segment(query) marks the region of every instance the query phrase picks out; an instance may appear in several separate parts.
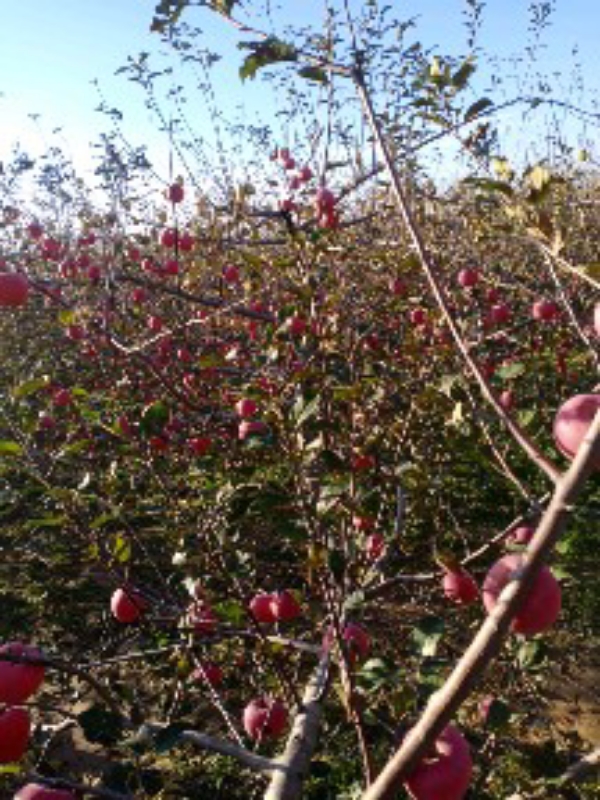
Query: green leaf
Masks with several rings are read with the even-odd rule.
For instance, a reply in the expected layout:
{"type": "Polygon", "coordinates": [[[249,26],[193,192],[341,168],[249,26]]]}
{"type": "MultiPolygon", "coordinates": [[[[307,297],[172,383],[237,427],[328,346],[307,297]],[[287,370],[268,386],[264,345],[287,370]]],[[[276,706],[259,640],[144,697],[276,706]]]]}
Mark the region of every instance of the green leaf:
{"type": "Polygon", "coordinates": [[[321,398],[319,394],[311,400],[307,401],[300,396],[293,407],[293,413],[296,420],[296,427],[300,427],[319,411],[321,398]]]}
{"type": "Polygon", "coordinates": [[[328,83],[328,77],[326,71],[320,68],[308,66],[298,70],[298,75],[302,78],[323,83],[328,83]]]}
{"type": "Polygon", "coordinates": [[[127,537],[120,533],[113,537],[112,546],[112,557],[121,564],[125,564],[130,561],[132,553],[131,545],[127,537]]]}
{"type": "Polygon", "coordinates": [[[242,42],[237,45],[241,49],[252,50],[251,54],[247,56],[239,72],[241,79],[246,80],[247,78],[254,79],[258,70],[271,64],[296,61],[298,56],[296,49],[292,46],[274,37],[269,37],[263,41],[257,42],[242,42]]]}
{"type": "Polygon", "coordinates": [[[522,376],[526,371],[526,366],[522,363],[516,362],[514,363],[508,364],[501,367],[497,370],[496,375],[503,380],[513,379],[522,376]]]}
{"type": "Polygon", "coordinates": [[[523,642],[517,653],[517,660],[520,666],[525,669],[533,669],[539,666],[545,661],[547,654],[547,648],[543,641],[535,639],[523,642]]]}
{"type": "Polygon", "coordinates": [[[459,69],[453,74],[451,81],[454,87],[460,91],[466,86],[470,78],[477,69],[472,57],[468,57],[463,63],[459,69]]]}
{"type": "Polygon", "coordinates": [[[144,435],[149,436],[161,434],[169,418],[169,410],[167,405],[162,401],[156,401],[145,408],[142,412],[140,423],[140,430],[144,435]]]}
{"type": "Polygon", "coordinates": [[[0,456],[18,456],[22,455],[22,447],[17,442],[4,440],[0,440],[0,456]]]}
{"type": "Polygon", "coordinates": [[[472,104],[467,110],[464,115],[464,121],[467,122],[481,115],[482,112],[494,105],[493,101],[488,98],[481,98],[481,99],[472,104]]]}
{"type": "Polygon", "coordinates": [[[413,629],[412,634],[412,638],[422,657],[434,657],[445,630],[445,623],[442,618],[431,615],[421,619],[413,629]]]}
{"type": "Polygon", "coordinates": [[[35,393],[49,385],[51,376],[45,375],[38,378],[34,378],[23,383],[13,389],[12,394],[15,399],[21,399],[35,393]]]}
{"type": "Polygon", "coordinates": [[[76,716],[87,740],[92,743],[97,743],[105,745],[113,745],[117,743],[121,737],[123,732],[123,722],[121,716],[109,711],[98,705],[94,705],[85,711],[76,716]]]}
{"type": "Polygon", "coordinates": [[[486,714],[485,723],[486,727],[496,730],[503,728],[507,725],[511,718],[511,712],[509,706],[502,700],[494,698],[491,703],[486,714]]]}
{"type": "Polygon", "coordinates": [[[238,602],[234,600],[225,600],[215,605],[214,609],[218,617],[235,626],[240,625],[246,616],[244,607],[238,602]]]}

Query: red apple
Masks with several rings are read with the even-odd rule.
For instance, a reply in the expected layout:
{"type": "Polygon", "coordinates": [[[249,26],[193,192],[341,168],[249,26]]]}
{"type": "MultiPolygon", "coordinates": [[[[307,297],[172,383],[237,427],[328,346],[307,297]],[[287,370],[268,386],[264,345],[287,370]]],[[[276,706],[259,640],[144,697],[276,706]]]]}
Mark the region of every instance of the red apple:
{"type": "MultiPolygon", "coordinates": [[[[532,635],[543,632],[552,626],[558,617],[561,607],[561,591],[560,586],[548,566],[543,566],[515,616],[511,627],[514,632],[525,635],[532,635]]],[[[493,610],[502,591],[524,565],[524,556],[520,553],[514,553],[501,557],[489,570],[483,585],[483,601],[488,614],[493,610]]]]}
{"type": "MultiPolygon", "coordinates": [[[[356,660],[364,660],[368,654],[370,647],[370,639],[368,634],[362,627],[355,623],[349,622],[344,627],[342,634],[347,649],[348,657],[350,664],[354,664],[356,660]]],[[[325,650],[330,649],[334,641],[334,630],[330,627],[327,631],[323,639],[322,645],[325,650]]]]}
{"type": "Polygon", "coordinates": [[[376,561],[382,556],[385,551],[385,539],[382,534],[375,533],[368,536],[365,543],[365,550],[367,557],[370,561],[376,561]]]}
{"type": "Polygon", "coordinates": [[[71,393],[68,389],[62,388],[56,390],[53,395],[53,401],[55,406],[60,407],[66,407],[72,404],[73,401],[71,393]]]}
{"type": "Polygon", "coordinates": [[[19,761],[23,756],[27,748],[30,735],[30,719],[29,714],[25,709],[19,708],[8,708],[2,713],[0,713],[0,764],[5,764],[19,761]]]}
{"type": "Polygon", "coordinates": [[[471,574],[465,570],[461,569],[455,570],[447,570],[442,581],[445,596],[453,602],[459,605],[468,605],[476,601],[479,595],[479,589],[475,580],[471,574]]]}
{"type": "Polygon", "coordinates": [[[127,589],[119,588],[113,593],[110,603],[111,612],[117,621],[124,624],[130,624],[136,622],[146,608],[146,603],[142,597],[132,589],[127,589]]]}
{"type": "Polygon", "coordinates": [[[27,301],[29,290],[29,284],[27,278],[21,273],[10,272],[0,273],[0,307],[19,307],[24,305],[27,301]]]}
{"type": "Polygon", "coordinates": [[[506,537],[505,542],[507,544],[527,545],[535,533],[535,527],[523,525],[516,528],[506,537]]]}
{"type": "Polygon", "coordinates": [[[542,299],[535,302],[532,308],[532,314],[534,319],[544,321],[552,321],[559,315],[559,309],[556,303],[552,301],[544,299],[542,299]]]}
{"type": "Polygon", "coordinates": [[[421,326],[425,324],[427,320],[426,312],[420,308],[416,308],[411,311],[409,315],[409,319],[414,326],[421,326]]]}
{"type": "Polygon", "coordinates": [[[221,668],[217,664],[211,663],[206,663],[192,672],[189,679],[199,683],[207,682],[214,687],[220,686],[223,680],[223,673],[221,668]]]}
{"type": "MultiPolygon", "coordinates": [[[[45,672],[45,667],[41,665],[11,662],[0,660],[0,703],[15,705],[26,701],[38,690],[44,680],[45,672]]],[[[33,658],[40,658],[42,654],[37,648],[17,642],[11,642],[0,647],[0,655],[9,655],[33,658]]]]}
{"type": "Polygon", "coordinates": [[[209,635],[215,632],[218,620],[210,606],[205,601],[198,601],[188,606],[186,621],[193,629],[195,634],[204,635],[209,635]]]}
{"type": "MultiPolygon", "coordinates": [[[[600,409],[600,394],[581,394],[571,398],[562,405],[556,415],[553,428],[554,440],[559,450],[570,459],[574,458],[596,414],[600,409]]],[[[600,469],[600,457],[594,463],[595,469],[600,469]]]]}
{"type": "Polygon", "coordinates": [[[182,202],[184,198],[184,189],[181,183],[174,183],[168,188],[167,193],[168,198],[172,203],[176,204],[182,202]]]}
{"type": "Polygon", "coordinates": [[[492,306],[489,313],[489,318],[492,323],[497,324],[504,324],[510,319],[510,311],[509,306],[505,303],[497,303],[492,306]]]}
{"type": "Polygon", "coordinates": [[[210,448],[211,444],[211,439],[206,437],[195,437],[188,440],[188,445],[194,454],[195,455],[200,457],[206,454],[210,448]]]}
{"type": "Polygon", "coordinates": [[[459,285],[463,288],[471,288],[477,284],[479,279],[479,275],[478,271],[472,268],[466,268],[461,270],[458,274],[457,278],[459,285]]]}
{"type": "Polygon", "coordinates": [[[257,404],[252,400],[248,398],[244,398],[239,400],[236,404],[235,408],[237,415],[244,419],[248,419],[252,417],[256,414],[257,410],[257,404]]]}
{"type": "Polygon", "coordinates": [[[600,303],[595,304],[593,320],[594,330],[597,337],[600,338],[600,303]]]}
{"type": "Polygon", "coordinates": [[[276,617],[271,604],[274,596],[271,594],[261,593],[254,596],[249,605],[250,610],[257,621],[263,623],[272,623],[276,621],[276,617]]]}
{"type": "Polygon", "coordinates": [[[68,790],[52,788],[36,783],[30,783],[20,789],[12,800],[76,800],[75,794],[68,790]]]}
{"type": "Polygon", "coordinates": [[[317,192],[315,198],[315,205],[319,214],[327,214],[333,211],[335,204],[335,197],[329,189],[325,187],[321,187],[317,192]]]}
{"type": "Polygon", "coordinates": [[[243,713],[243,727],[250,738],[257,740],[281,737],[288,723],[288,712],[281,700],[267,697],[253,699],[246,707],[243,713]]]}
{"type": "Polygon", "coordinates": [[[460,731],[452,725],[448,725],[436,741],[433,752],[424,759],[409,776],[405,782],[405,786],[413,800],[462,800],[469,788],[472,774],[472,761],[469,746],[460,731]]]}
{"type": "Polygon", "coordinates": [[[289,590],[285,590],[273,594],[271,598],[271,611],[276,621],[289,621],[296,618],[301,615],[302,610],[294,595],[289,590]]]}
{"type": "Polygon", "coordinates": [[[505,390],[500,394],[499,398],[499,402],[502,407],[507,411],[511,410],[514,405],[514,393],[510,390],[505,390]]]}

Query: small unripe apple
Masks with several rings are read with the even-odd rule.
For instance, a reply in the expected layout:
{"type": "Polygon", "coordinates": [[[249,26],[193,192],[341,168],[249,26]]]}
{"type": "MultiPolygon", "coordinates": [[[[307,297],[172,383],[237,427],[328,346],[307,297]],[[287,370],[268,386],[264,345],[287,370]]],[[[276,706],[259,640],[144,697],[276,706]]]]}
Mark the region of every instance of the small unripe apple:
{"type": "MultiPolygon", "coordinates": [[[[0,660],[0,704],[16,705],[27,701],[39,688],[44,680],[45,672],[45,667],[41,665],[11,662],[4,660],[0,660]]],[[[18,642],[10,642],[0,647],[0,656],[9,655],[33,658],[41,658],[41,653],[37,648],[18,642]]]]}
{"type": "MultiPolygon", "coordinates": [[[[561,607],[561,588],[548,566],[543,566],[522,603],[512,623],[511,630],[524,635],[533,635],[543,632],[552,626],[558,617],[561,607]]],[[[489,570],[483,585],[483,601],[488,614],[493,610],[505,586],[517,575],[525,563],[523,553],[514,553],[501,557],[489,570]]]]}
{"type": "Polygon", "coordinates": [[[5,272],[0,274],[0,307],[12,307],[14,308],[22,306],[26,303],[29,291],[29,284],[26,276],[20,273],[5,272]]]}
{"type": "Polygon", "coordinates": [[[277,699],[265,697],[253,699],[246,707],[243,713],[243,727],[250,738],[257,740],[280,737],[286,729],[288,721],[288,712],[283,702],[277,699]]]}
{"type": "Polygon", "coordinates": [[[273,594],[261,593],[254,596],[249,605],[250,610],[257,621],[263,623],[272,623],[276,621],[276,617],[271,604],[273,599],[273,594]]]}
{"type": "Polygon", "coordinates": [[[25,709],[19,708],[7,708],[4,712],[0,712],[0,764],[6,764],[20,761],[27,749],[30,735],[30,719],[29,714],[25,709]]]}
{"type": "Polygon", "coordinates": [[[146,608],[146,603],[142,597],[133,590],[120,588],[115,591],[111,597],[110,606],[111,612],[117,621],[124,624],[130,624],[136,622],[146,608]]]}
{"type": "Polygon", "coordinates": [[[68,790],[52,788],[36,783],[30,783],[20,789],[12,800],[76,800],[75,794],[68,790]]]}
{"type": "Polygon", "coordinates": [[[465,570],[460,569],[454,570],[447,570],[443,578],[442,584],[445,596],[453,602],[459,605],[468,605],[476,601],[479,595],[479,589],[475,580],[471,574],[465,570]]]}
{"type": "Polygon", "coordinates": [[[296,618],[301,615],[302,610],[294,595],[288,590],[274,593],[271,598],[271,610],[274,618],[278,621],[289,621],[296,618]]]}
{"type": "Polygon", "coordinates": [[[472,762],[469,745],[456,727],[448,725],[436,741],[433,752],[424,758],[408,777],[405,782],[405,786],[413,800],[462,800],[468,790],[472,775],[472,762]]]}
{"type": "MultiPolygon", "coordinates": [[[[581,394],[571,398],[560,407],[555,417],[553,429],[554,440],[559,450],[570,459],[574,458],[596,414],[600,409],[600,394],[581,394]]],[[[594,463],[594,469],[600,469],[600,457],[594,463]]]]}

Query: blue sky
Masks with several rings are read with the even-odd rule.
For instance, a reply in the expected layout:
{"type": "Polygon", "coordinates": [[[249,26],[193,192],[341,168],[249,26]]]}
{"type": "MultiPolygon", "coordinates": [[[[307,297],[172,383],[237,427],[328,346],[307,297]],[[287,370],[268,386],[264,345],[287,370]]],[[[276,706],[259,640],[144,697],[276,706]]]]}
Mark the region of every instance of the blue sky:
{"type": "MultiPolygon", "coordinates": [[[[23,0],[3,4],[0,31],[0,161],[6,158],[10,145],[17,141],[35,153],[52,141],[52,129],[62,128],[60,142],[79,164],[89,163],[89,144],[107,124],[94,110],[99,101],[90,82],[97,77],[109,104],[126,111],[125,130],[135,144],[148,143],[160,170],[167,170],[167,142],[155,130],[140,91],[122,76],[116,77],[114,71],[126,62],[127,57],[146,50],[154,54],[163,49],[158,36],[148,32],[155,0],[23,0]],[[38,127],[28,118],[29,114],[40,114],[38,127]]],[[[597,64],[598,35],[600,31],[600,0],[557,0],[557,9],[543,38],[544,47],[539,54],[540,68],[550,76],[557,93],[590,108],[600,95],[600,79],[597,64]],[[583,65],[584,93],[574,91],[570,76],[577,60],[583,65]],[[578,49],[577,59],[573,55],[574,48],[578,49]]],[[[237,76],[240,54],[234,47],[238,34],[209,12],[195,11],[188,17],[205,28],[205,41],[226,56],[219,71],[218,102],[229,109],[242,102],[249,119],[271,119],[278,103],[270,99],[259,82],[242,85],[237,76]]],[[[528,43],[529,0],[488,0],[480,43],[486,54],[499,58],[498,70],[518,76],[519,70],[505,61],[512,55],[523,52],[528,43]]],[[[464,52],[466,48],[461,16],[466,4],[458,0],[391,0],[401,17],[419,16],[415,37],[429,45],[440,44],[440,51],[464,52]]],[[[273,17],[282,28],[285,21],[319,26],[323,4],[318,0],[282,0],[273,17]]],[[[200,133],[206,125],[208,112],[199,106],[196,124],[200,133]]],[[[482,91],[491,80],[494,67],[481,73],[482,91]]],[[[581,136],[581,129],[573,128],[573,136],[581,136]]]]}

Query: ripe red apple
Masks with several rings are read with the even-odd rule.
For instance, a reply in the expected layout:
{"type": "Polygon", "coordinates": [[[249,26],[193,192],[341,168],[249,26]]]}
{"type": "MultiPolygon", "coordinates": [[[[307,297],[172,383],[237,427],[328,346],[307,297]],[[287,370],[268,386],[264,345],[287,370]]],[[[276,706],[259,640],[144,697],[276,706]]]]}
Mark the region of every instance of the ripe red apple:
{"type": "MultiPolygon", "coordinates": [[[[344,627],[342,634],[347,649],[348,659],[351,665],[357,660],[361,661],[365,659],[370,649],[370,637],[362,627],[355,623],[349,622],[344,627]]],[[[323,638],[322,647],[326,650],[330,649],[334,641],[334,630],[330,627],[323,638]]]]}
{"type": "Polygon", "coordinates": [[[514,405],[514,393],[510,390],[505,390],[500,394],[499,398],[499,402],[502,407],[507,411],[511,410],[514,405]]]}
{"type": "Polygon", "coordinates": [[[110,604],[111,612],[117,621],[124,624],[130,624],[136,622],[146,608],[146,601],[137,593],[131,589],[118,588],[112,595],[110,604]]]}
{"type": "Polygon", "coordinates": [[[385,539],[382,534],[375,533],[368,536],[365,543],[365,550],[367,557],[370,561],[376,561],[382,556],[385,551],[385,539]]]}
{"type": "Polygon", "coordinates": [[[49,430],[55,427],[56,423],[55,419],[51,415],[46,412],[40,411],[38,417],[38,425],[41,430],[49,430]]]}
{"type": "Polygon", "coordinates": [[[200,457],[206,454],[210,448],[211,444],[211,439],[207,437],[195,437],[188,440],[188,445],[194,454],[195,455],[200,457]]]}
{"type": "Polygon", "coordinates": [[[220,686],[223,681],[223,673],[221,668],[216,664],[208,662],[202,665],[202,668],[198,668],[193,671],[190,676],[190,680],[200,683],[208,682],[211,686],[216,687],[220,686]]]}
{"type": "MultiPolygon", "coordinates": [[[[14,705],[25,702],[38,690],[44,680],[45,672],[45,667],[41,665],[18,663],[0,660],[0,703],[14,705]]],[[[0,647],[0,656],[9,655],[33,658],[40,658],[42,654],[38,649],[30,645],[26,645],[20,642],[11,642],[0,647]]]]}
{"type": "Polygon", "coordinates": [[[179,243],[179,249],[183,252],[191,252],[195,245],[195,239],[189,232],[184,232],[181,237],[179,243]]]}
{"type": "MultiPolygon", "coordinates": [[[[530,589],[513,621],[511,628],[514,632],[526,635],[532,635],[543,632],[552,626],[558,617],[561,607],[561,588],[548,566],[543,566],[530,589]]],[[[491,613],[503,589],[523,567],[525,557],[520,552],[502,556],[489,570],[483,585],[483,600],[486,610],[491,613]]]]}
{"type": "Polygon", "coordinates": [[[231,284],[238,283],[240,279],[240,275],[239,268],[234,265],[230,265],[223,268],[223,278],[225,282],[231,284]]]}
{"type": "MultiPolygon", "coordinates": [[[[562,405],[556,415],[553,428],[554,440],[559,450],[570,459],[574,458],[596,414],[600,409],[600,394],[581,394],[571,398],[562,405]]],[[[600,457],[594,463],[595,469],[600,469],[600,457]]]]}
{"type": "Polygon", "coordinates": [[[552,321],[559,315],[559,309],[556,303],[552,301],[544,299],[534,302],[532,309],[532,314],[534,319],[542,321],[552,321]]]}
{"type": "Polygon", "coordinates": [[[168,188],[167,193],[168,198],[172,203],[176,204],[182,202],[184,198],[184,189],[181,183],[174,183],[168,188]]]}
{"type": "Polygon", "coordinates": [[[273,599],[273,594],[261,593],[254,596],[249,605],[250,610],[258,622],[265,623],[272,623],[276,621],[276,617],[271,604],[273,599]]]}
{"type": "Polygon", "coordinates": [[[510,311],[509,306],[505,303],[497,303],[492,306],[489,312],[489,318],[492,323],[497,324],[504,324],[510,319],[510,311]]]}
{"type": "Polygon", "coordinates": [[[442,583],[445,596],[458,605],[468,605],[476,601],[479,595],[479,589],[475,580],[471,574],[465,570],[462,569],[446,570],[442,583]]]}
{"type": "Polygon", "coordinates": [[[593,318],[594,330],[597,337],[600,338],[600,303],[596,303],[594,310],[594,316],[593,318]]]}
{"type": "Polygon", "coordinates": [[[60,388],[55,391],[53,395],[53,402],[55,406],[60,407],[66,407],[72,404],[72,396],[69,390],[64,388],[60,388]]]}
{"type": "Polygon", "coordinates": [[[204,635],[209,635],[215,632],[218,621],[216,616],[211,607],[205,601],[198,601],[188,606],[186,621],[193,629],[195,634],[204,635]]]}
{"type": "Polygon", "coordinates": [[[311,180],[313,176],[313,173],[310,167],[306,165],[302,167],[299,171],[298,176],[302,182],[307,182],[311,180]]]}
{"type": "Polygon", "coordinates": [[[317,192],[315,198],[315,204],[318,214],[329,214],[333,211],[335,204],[335,196],[327,187],[321,187],[317,192]]]}
{"type": "Polygon", "coordinates": [[[19,761],[23,756],[27,748],[30,735],[30,719],[29,714],[25,709],[19,708],[8,708],[2,713],[0,713],[0,764],[5,764],[19,761]]]}
{"type": "Polygon", "coordinates": [[[293,315],[288,321],[288,325],[287,325],[289,332],[292,336],[299,336],[303,335],[306,330],[307,326],[306,320],[302,317],[298,315],[293,315]]]}
{"type": "Polygon", "coordinates": [[[301,615],[302,610],[294,595],[288,590],[274,593],[271,597],[271,611],[276,621],[289,621],[296,618],[301,615]]]}
{"type": "Polygon", "coordinates": [[[266,697],[261,697],[252,700],[245,708],[243,714],[243,725],[246,732],[252,739],[259,740],[269,738],[278,738],[283,734],[288,722],[288,712],[283,702],[277,699],[266,697]]]}
{"type": "Polygon", "coordinates": [[[75,796],[70,790],[52,788],[36,783],[30,783],[20,789],[12,800],[76,800],[75,796]]]}
{"type": "Polygon", "coordinates": [[[516,528],[506,537],[505,542],[506,544],[527,545],[535,533],[535,527],[524,525],[516,528]]]}
{"type": "Polygon", "coordinates": [[[461,270],[458,274],[457,278],[459,285],[463,288],[471,288],[477,284],[479,280],[479,275],[478,271],[472,268],[466,268],[461,270]]]}
{"type": "Polygon", "coordinates": [[[421,326],[426,324],[427,319],[426,312],[420,308],[416,308],[411,311],[409,315],[410,322],[415,326],[421,326]]]}
{"type": "Polygon", "coordinates": [[[248,419],[252,417],[256,414],[257,410],[257,404],[252,400],[248,398],[241,398],[236,404],[235,408],[237,415],[244,419],[248,419]]]}
{"type": "Polygon", "coordinates": [[[26,276],[21,273],[8,272],[0,273],[0,307],[19,307],[24,305],[27,301],[29,290],[29,284],[26,276]]]}
{"type": "Polygon", "coordinates": [[[472,773],[472,762],[469,745],[456,727],[448,725],[436,741],[433,753],[426,757],[407,778],[405,786],[413,800],[462,800],[470,785],[472,773]]]}

